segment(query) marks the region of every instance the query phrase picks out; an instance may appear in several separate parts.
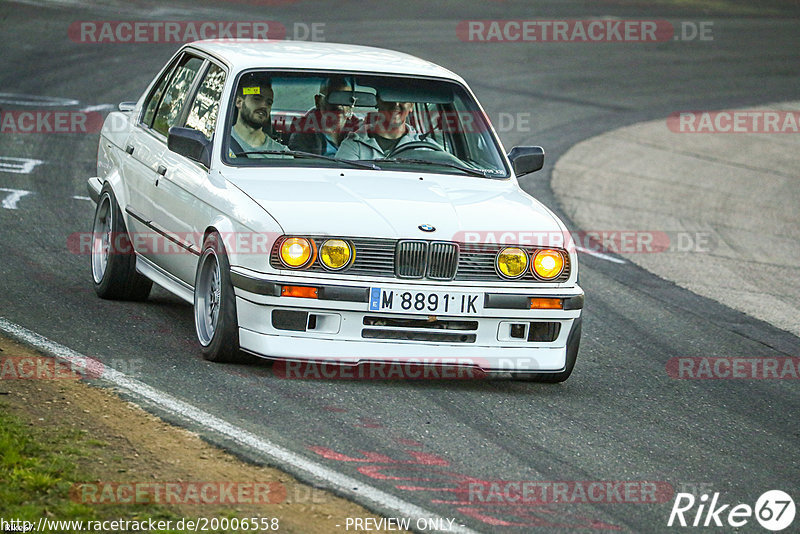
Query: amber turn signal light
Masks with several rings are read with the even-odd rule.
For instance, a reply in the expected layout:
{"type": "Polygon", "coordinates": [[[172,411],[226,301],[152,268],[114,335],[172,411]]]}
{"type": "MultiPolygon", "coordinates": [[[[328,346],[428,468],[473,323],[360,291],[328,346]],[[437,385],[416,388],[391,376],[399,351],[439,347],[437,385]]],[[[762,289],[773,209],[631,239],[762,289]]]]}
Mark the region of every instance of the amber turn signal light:
{"type": "Polygon", "coordinates": [[[281,297],[288,297],[311,298],[318,299],[318,288],[314,287],[300,286],[281,286],[281,297]]]}
{"type": "Polygon", "coordinates": [[[562,299],[558,298],[530,298],[530,309],[562,309],[563,305],[562,299]]]}

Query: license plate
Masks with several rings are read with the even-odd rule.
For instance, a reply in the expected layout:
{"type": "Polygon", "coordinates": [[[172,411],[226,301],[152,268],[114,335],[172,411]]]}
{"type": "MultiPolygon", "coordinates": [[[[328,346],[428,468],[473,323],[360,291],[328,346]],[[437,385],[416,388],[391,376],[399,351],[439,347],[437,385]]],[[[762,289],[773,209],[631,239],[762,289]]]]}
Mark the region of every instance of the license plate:
{"type": "Polygon", "coordinates": [[[376,288],[371,288],[369,306],[370,311],[433,315],[479,315],[483,310],[483,302],[482,295],[478,293],[467,293],[444,291],[429,291],[376,288]]]}

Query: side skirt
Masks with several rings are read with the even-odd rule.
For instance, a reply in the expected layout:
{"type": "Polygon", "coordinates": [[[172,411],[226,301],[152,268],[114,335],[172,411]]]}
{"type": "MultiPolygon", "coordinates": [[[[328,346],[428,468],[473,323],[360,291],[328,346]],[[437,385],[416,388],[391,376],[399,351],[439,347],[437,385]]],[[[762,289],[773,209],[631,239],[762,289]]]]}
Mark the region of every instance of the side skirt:
{"type": "Polygon", "coordinates": [[[139,254],[137,253],[136,270],[157,284],[189,303],[194,305],[194,288],[188,284],[170,274],[139,254]]]}

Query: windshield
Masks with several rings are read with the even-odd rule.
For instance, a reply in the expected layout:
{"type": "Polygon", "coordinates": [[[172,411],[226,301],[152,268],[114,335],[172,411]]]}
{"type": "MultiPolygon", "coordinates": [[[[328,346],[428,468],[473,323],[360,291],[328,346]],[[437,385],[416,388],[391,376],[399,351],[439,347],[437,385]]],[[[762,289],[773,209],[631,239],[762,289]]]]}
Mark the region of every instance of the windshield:
{"type": "Polygon", "coordinates": [[[378,170],[421,171],[504,179],[509,175],[497,142],[491,132],[487,119],[465,88],[455,82],[438,79],[353,74],[268,71],[247,71],[238,77],[230,103],[230,119],[224,129],[223,160],[231,166],[293,166],[358,167],[378,170]]]}

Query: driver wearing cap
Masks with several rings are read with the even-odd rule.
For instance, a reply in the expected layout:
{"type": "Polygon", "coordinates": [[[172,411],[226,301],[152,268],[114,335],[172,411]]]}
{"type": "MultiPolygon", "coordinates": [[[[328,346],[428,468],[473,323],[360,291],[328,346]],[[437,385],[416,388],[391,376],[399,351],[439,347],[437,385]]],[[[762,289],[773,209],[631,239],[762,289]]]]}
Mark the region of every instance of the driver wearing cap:
{"type": "Polygon", "coordinates": [[[442,150],[434,141],[421,139],[418,133],[407,122],[407,118],[413,107],[412,102],[399,102],[383,101],[378,94],[376,98],[378,113],[370,113],[363,128],[357,132],[351,133],[341,144],[336,154],[336,158],[351,160],[372,160],[385,158],[399,147],[407,143],[423,141],[429,144],[435,149],[442,150]]]}

